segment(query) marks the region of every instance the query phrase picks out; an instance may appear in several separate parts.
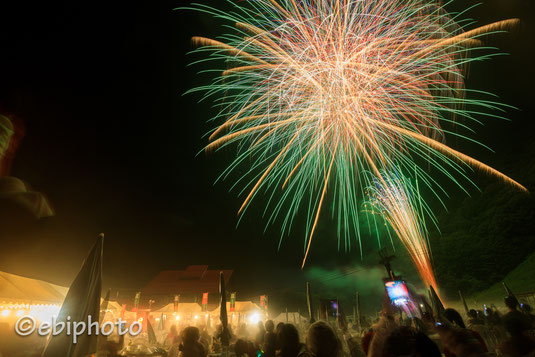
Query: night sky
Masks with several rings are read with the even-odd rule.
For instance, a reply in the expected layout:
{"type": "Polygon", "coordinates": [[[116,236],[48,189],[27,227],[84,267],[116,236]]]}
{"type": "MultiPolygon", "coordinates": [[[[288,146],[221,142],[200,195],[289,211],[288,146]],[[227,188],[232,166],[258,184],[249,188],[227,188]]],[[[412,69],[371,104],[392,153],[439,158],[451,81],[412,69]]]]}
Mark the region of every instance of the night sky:
{"type": "MultiPolygon", "coordinates": [[[[198,154],[207,142],[203,135],[210,129],[206,122],[213,113],[208,103],[198,104],[199,95],[182,95],[186,90],[210,80],[209,76],[196,76],[199,67],[185,67],[196,58],[185,54],[192,49],[190,38],[194,35],[213,37],[225,31],[205,14],[171,10],[188,2],[163,0],[139,2],[87,1],[13,2],[15,8],[1,9],[0,62],[0,113],[13,116],[25,123],[25,134],[15,158],[11,173],[47,195],[56,211],[56,216],[38,221],[13,206],[3,205],[0,220],[0,270],[43,279],[63,285],[70,283],[98,233],[105,232],[104,285],[127,292],[138,290],[162,269],[181,269],[190,264],[209,264],[212,268],[235,268],[233,284],[244,296],[258,294],[292,284],[301,284],[303,276],[299,269],[303,251],[303,233],[299,229],[278,248],[277,226],[264,233],[264,222],[260,217],[262,207],[250,210],[238,228],[236,213],[242,201],[234,192],[228,193],[230,182],[213,185],[217,175],[228,161],[226,154],[198,154]]],[[[533,2],[528,0],[487,1],[467,14],[482,24],[513,17],[522,18],[522,26],[508,34],[492,35],[486,42],[509,54],[472,66],[467,86],[499,94],[501,101],[519,109],[506,111],[511,121],[488,120],[483,127],[478,127],[475,138],[494,149],[495,153],[460,142],[451,145],[503,171],[522,183],[522,172],[518,162],[533,165],[534,160],[528,151],[532,148],[534,121],[533,86],[535,82],[533,42],[535,35],[533,2]]],[[[327,269],[360,261],[358,250],[338,253],[335,236],[325,231],[312,248],[309,265],[327,269]]],[[[459,0],[456,6],[466,7],[477,2],[459,0]]],[[[216,6],[225,6],[222,1],[201,1],[216,6]]],[[[377,248],[371,239],[366,245],[369,251],[377,248]]],[[[463,194],[458,189],[452,196],[463,194]]]]}

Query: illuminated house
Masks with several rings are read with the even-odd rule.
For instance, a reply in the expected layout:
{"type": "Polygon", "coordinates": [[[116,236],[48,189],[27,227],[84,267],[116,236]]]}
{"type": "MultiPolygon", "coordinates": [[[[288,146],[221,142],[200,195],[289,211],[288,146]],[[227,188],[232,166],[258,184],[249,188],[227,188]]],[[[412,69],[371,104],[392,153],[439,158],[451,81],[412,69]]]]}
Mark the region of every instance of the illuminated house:
{"type": "Polygon", "coordinates": [[[155,301],[155,306],[162,306],[166,304],[171,303],[176,295],[180,295],[180,302],[196,302],[201,303],[201,297],[203,293],[208,292],[210,305],[218,300],[220,273],[222,271],[227,286],[234,270],[209,270],[207,265],[192,265],[183,270],[162,271],[151,280],[141,291],[141,301],[144,306],[149,299],[155,301]]]}

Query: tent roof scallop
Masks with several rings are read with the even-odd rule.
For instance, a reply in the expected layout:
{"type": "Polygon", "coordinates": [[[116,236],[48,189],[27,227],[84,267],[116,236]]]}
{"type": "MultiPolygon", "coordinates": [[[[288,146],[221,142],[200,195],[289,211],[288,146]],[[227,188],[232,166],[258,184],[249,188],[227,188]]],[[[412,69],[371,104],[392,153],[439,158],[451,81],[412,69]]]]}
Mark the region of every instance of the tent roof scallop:
{"type": "MultiPolygon", "coordinates": [[[[234,313],[246,313],[258,311],[263,311],[258,305],[250,301],[236,301],[235,304],[235,309],[234,313]]],[[[220,312],[219,305],[218,307],[210,312],[211,316],[212,315],[218,316],[220,312]]],[[[226,306],[227,310],[227,313],[233,313],[231,312],[230,311],[230,302],[227,302],[226,306]]]]}
{"type": "MultiPolygon", "coordinates": [[[[191,313],[198,313],[202,312],[202,310],[201,306],[197,303],[179,303],[177,308],[177,312],[180,314],[191,313]]],[[[174,303],[171,303],[153,312],[164,313],[171,313],[175,312],[174,307],[174,303]]]]}

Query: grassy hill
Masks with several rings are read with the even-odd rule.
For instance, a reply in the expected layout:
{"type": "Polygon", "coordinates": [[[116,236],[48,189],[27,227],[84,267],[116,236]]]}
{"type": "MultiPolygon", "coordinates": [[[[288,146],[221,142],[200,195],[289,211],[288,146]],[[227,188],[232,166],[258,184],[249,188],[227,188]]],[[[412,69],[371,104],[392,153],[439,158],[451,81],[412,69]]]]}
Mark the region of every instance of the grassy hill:
{"type": "MultiPolygon", "coordinates": [[[[506,283],[515,294],[520,294],[524,293],[535,292],[535,252],[528,256],[528,258],[509,273],[506,276],[504,280],[506,283]]],[[[478,293],[472,295],[467,299],[469,304],[476,301],[480,304],[487,303],[487,304],[491,303],[502,304],[504,297],[506,294],[501,281],[487,289],[478,293]]]]}

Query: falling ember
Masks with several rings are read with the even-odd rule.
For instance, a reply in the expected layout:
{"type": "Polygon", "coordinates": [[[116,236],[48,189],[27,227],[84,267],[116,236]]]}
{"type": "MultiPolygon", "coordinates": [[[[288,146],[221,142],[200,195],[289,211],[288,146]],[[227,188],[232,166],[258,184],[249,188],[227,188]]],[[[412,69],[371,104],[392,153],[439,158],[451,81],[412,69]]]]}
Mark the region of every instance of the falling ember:
{"type": "MultiPolygon", "coordinates": [[[[227,63],[227,67],[211,85],[192,89],[215,99],[219,112],[213,119],[217,125],[205,150],[212,151],[235,145],[238,149],[237,155],[220,177],[225,178],[239,169],[241,176],[234,184],[246,197],[238,213],[243,214],[257,196],[266,197],[267,225],[279,219],[281,223],[281,237],[288,234],[298,212],[305,212],[307,217],[303,266],[308,255],[320,215],[326,211],[335,217],[339,240],[349,250],[354,236],[360,245],[359,209],[361,201],[366,199],[364,190],[381,180],[384,172],[413,172],[423,186],[438,197],[442,189],[437,182],[437,176],[446,177],[461,187],[471,167],[488,173],[522,190],[527,190],[506,175],[446,145],[446,137],[466,138],[456,130],[452,131],[443,128],[454,126],[464,128],[482,116],[497,116],[487,111],[500,109],[499,104],[483,99],[474,99],[471,91],[465,88],[463,71],[467,64],[492,56],[486,53],[473,56],[469,53],[481,53],[483,36],[515,26],[517,19],[506,20],[467,30],[457,16],[451,16],[438,2],[418,0],[397,1],[391,0],[258,0],[232,3],[233,11],[228,13],[198,3],[194,8],[232,23],[237,30],[216,40],[196,36],[193,41],[199,48],[192,52],[209,53],[201,62],[214,61],[227,63]]],[[[435,285],[431,267],[417,257],[430,255],[428,246],[421,243],[421,225],[411,213],[416,209],[407,202],[390,202],[388,218],[409,251],[425,280],[435,285]],[[410,222],[411,226],[405,228],[400,225],[410,222]]],[[[391,199],[399,199],[404,191],[400,186],[391,199]]],[[[410,192],[421,202],[420,191],[410,192]]]]}

